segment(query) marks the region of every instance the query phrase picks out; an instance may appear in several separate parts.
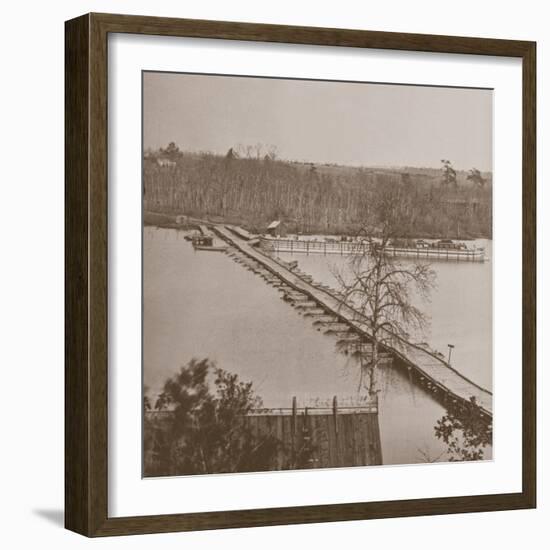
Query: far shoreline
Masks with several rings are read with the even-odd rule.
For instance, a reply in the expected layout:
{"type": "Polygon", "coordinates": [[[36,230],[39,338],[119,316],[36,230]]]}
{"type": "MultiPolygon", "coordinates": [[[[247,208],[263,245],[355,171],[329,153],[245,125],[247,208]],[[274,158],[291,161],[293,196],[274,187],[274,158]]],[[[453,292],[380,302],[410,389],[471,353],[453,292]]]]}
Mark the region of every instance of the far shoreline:
{"type": "MultiPolygon", "coordinates": [[[[260,234],[265,233],[265,227],[261,230],[255,224],[247,224],[245,221],[237,219],[226,219],[216,216],[206,216],[202,218],[186,215],[185,213],[163,212],[143,210],[143,227],[155,227],[169,229],[183,230],[183,231],[199,229],[199,225],[220,224],[225,224],[236,225],[253,233],[260,234]]],[[[396,238],[423,239],[449,239],[463,241],[472,241],[478,239],[483,239],[492,240],[492,236],[482,235],[461,234],[453,236],[438,234],[418,234],[420,235],[408,236],[404,235],[396,238]]],[[[286,233],[295,235],[297,234],[310,236],[314,235],[325,236],[348,237],[357,235],[359,228],[355,232],[350,230],[344,231],[336,231],[329,233],[317,231],[302,231],[302,232],[290,230],[286,233]]]]}

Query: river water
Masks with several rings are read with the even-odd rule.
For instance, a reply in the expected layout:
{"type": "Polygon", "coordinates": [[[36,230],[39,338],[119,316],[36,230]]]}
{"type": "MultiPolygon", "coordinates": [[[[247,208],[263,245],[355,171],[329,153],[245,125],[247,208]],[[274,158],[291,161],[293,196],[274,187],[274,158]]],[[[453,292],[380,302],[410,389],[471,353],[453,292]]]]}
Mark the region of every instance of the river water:
{"type": "MultiPolygon", "coordinates": [[[[323,334],[312,323],[283,301],[275,288],[222,253],[194,251],[183,231],[145,227],[143,243],[143,354],[144,384],[152,396],[159,392],[165,380],[193,358],[215,360],[220,367],[237,374],[242,381],[253,381],[255,392],[261,396],[266,407],[290,407],[292,395],[303,401],[316,399],[329,400],[336,394],[340,400],[356,395],[360,371],[355,360],[337,351],[335,337],[323,334]]],[[[491,318],[491,290],[490,264],[441,264],[435,265],[439,284],[428,307],[432,320],[431,331],[425,338],[434,347],[445,352],[447,343],[454,343],[453,365],[476,381],[490,388],[491,376],[490,322],[491,318]]],[[[404,371],[388,366],[380,369],[379,417],[384,464],[414,463],[437,459],[446,448],[434,435],[434,425],[445,413],[445,409],[426,392],[412,383],[404,371]]],[[[320,281],[331,282],[334,257],[294,255],[302,268],[320,281]]]]}

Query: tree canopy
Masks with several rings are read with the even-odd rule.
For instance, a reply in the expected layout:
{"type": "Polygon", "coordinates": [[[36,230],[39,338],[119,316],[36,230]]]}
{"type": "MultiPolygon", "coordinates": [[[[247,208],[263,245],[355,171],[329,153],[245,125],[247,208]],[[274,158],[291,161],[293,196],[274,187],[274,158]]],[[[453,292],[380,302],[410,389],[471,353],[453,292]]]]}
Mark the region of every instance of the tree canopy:
{"type": "Polygon", "coordinates": [[[455,188],[457,185],[457,172],[453,167],[450,160],[444,159],[441,160],[442,166],[443,174],[441,182],[443,186],[448,186],[453,185],[455,188]]]}
{"type": "Polygon", "coordinates": [[[447,445],[447,460],[452,461],[475,461],[483,459],[486,447],[492,444],[492,424],[485,419],[473,396],[465,407],[458,406],[448,409],[447,413],[438,421],[435,427],[435,435],[447,445]]]}
{"type": "Polygon", "coordinates": [[[482,188],[484,187],[486,183],[486,179],[484,178],[479,170],[475,168],[472,168],[469,172],[467,176],[467,181],[471,181],[471,182],[476,184],[480,187],[482,188]]]}
{"type": "Polygon", "coordinates": [[[253,435],[244,420],[244,416],[254,408],[261,407],[261,399],[254,394],[252,383],[239,381],[237,376],[217,367],[213,361],[193,359],[165,382],[163,389],[156,401],[154,409],[158,414],[148,418],[145,430],[146,475],[179,475],[269,470],[279,442],[276,438],[267,435],[260,438],[253,435]]]}

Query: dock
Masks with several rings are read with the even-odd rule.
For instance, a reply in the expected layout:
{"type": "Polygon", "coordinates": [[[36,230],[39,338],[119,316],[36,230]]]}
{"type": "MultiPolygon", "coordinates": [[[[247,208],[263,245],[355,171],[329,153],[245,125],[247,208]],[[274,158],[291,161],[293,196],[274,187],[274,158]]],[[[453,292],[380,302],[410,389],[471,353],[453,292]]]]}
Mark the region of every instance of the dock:
{"type": "Polygon", "coordinates": [[[203,236],[213,236],[212,230],[211,232],[206,225],[199,225],[199,229],[203,236]]]}
{"type": "MultiPolygon", "coordinates": [[[[325,317],[337,319],[338,330],[346,329],[368,340],[372,338],[368,324],[362,315],[347,304],[338,296],[337,292],[325,286],[317,285],[308,277],[291,270],[284,264],[266,254],[259,248],[252,246],[249,241],[241,237],[234,231],[222,225],[214,225],[213,231],[229,244],[232,250],[246,258],[248,265],[255,265],[280,280],[289,290],[287,300],[293,302],[313,302],[322,310],[325,317]]],[[[388,343],[380,345],[381,350],[389,354],[405,366],[421,386],[445,403],[452,405],[468,404],[473,397],[484,415],[492,419],[493,411],[493,396],[491,392],[467,378],[449,364],[437,353],[399,337],[388,333],[388,343]]]]}
{"type": "Polygon", "coordinates": [[[238,226],[232,225],[226,225],[225,227],[231,231],[237,236],[247,241],[253,240],[257,236],[252,234],[246,230],[238,226]]]}

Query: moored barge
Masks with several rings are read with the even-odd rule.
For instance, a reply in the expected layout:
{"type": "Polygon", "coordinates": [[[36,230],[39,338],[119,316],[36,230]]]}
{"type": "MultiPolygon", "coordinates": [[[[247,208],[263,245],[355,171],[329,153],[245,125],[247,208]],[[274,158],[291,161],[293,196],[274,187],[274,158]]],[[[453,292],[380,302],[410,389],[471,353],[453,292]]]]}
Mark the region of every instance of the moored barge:
{"type": "Polygon", "coordinates": [[[214,245],[214,240],[213,236],[209,235],[194,235],[192,238],[192,244],[195,250],[210,251],[214,251],[225,252],[228,247],[224,245],[222,246],[218,246],[214,245]]]}
{"type": "MultiPolygon", "coordinates": [[[[420,259],[458,261],[481,262],[486,261],[485,249],[481,247],[467,247],[464,243],[446,239],[430,242],[421,239],[417,240],[395,240],[383,249],[385,254],[396,257],[404,257],[420,259]]],[[[370,245],[369,241],[349,238],[339,239],[326,237],[313,239],[299,238],[282,238],[267,236],[261,236],[259,245],[268,252],[281,253],[329,254],[346,255],[359,255],[368,252],[370,245]]]]}

